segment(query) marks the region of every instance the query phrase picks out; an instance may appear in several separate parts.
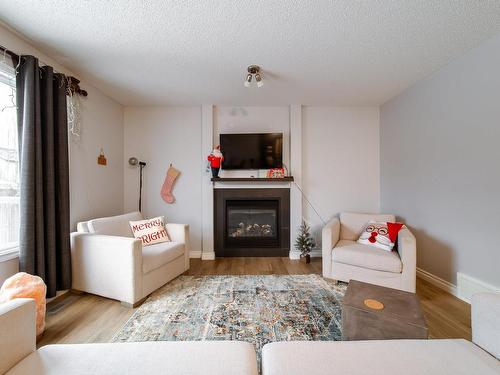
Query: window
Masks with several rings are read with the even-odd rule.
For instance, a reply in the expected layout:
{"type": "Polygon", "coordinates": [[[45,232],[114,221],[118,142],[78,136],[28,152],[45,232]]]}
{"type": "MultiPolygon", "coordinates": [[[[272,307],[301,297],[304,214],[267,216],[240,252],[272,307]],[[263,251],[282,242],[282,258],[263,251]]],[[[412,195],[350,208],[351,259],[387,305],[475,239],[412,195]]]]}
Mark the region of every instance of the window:
{"type": "Polygon", "coordinates": [[[19,169],[17,125],[17,117],[15,99],[15,71],[13,67],[4,62],[0,62],[0,256],[18,251],[19,235],[19,169]]]}

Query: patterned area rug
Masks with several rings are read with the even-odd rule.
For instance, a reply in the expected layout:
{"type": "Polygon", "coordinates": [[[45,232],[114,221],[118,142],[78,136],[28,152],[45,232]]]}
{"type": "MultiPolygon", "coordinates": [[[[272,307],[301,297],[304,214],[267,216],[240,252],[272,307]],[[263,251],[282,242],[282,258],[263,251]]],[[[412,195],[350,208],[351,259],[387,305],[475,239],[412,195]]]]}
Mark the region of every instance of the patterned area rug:
{"type": "Polygon", "coordinates": [[[211,340],[237,340],[250,342],[255,345],[259,360],[262,346],[270,342],[298,340],[341,340],[341,309],[340,302],[345,294],[346,284],[335,285],[317,275],[260,275],[258,276],[207,276],[201,277],[183,276],[179,277],[152,294],[113,338],[112,342],[211,340]]]}

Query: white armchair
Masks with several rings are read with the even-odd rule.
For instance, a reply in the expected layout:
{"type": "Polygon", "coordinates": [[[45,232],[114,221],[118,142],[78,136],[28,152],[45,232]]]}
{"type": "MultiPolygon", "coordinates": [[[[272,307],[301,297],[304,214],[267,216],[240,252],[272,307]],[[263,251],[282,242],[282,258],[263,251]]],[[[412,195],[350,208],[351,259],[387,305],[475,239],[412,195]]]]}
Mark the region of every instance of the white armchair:
{"type": "Polygon", "coordinates": [[[129,225],[129,221],[143,220],[142,215],[138,212],[128,214],[91,220],[87,222],[78,223],[78,231],[71,234],[72,278],[72,289],[82,291],[118,300],[125,306],[134,307],[139,304],[152,292],[189,269],[189,242],[188,225],[166,223],[166,229],[171,241],[143,247],[140,239],[135,239],[129,225]]]}
{"type": "Polygon", "coordinates": [[[339,218],[332,219],[322,230],[322,264],[324,277],[347,282],[352,279],[415,293],[416,283],[416,239],[408,229],[404,229],[399,232],[396,248],[390,252],[365,245],[356,242],[365,224],[370,220],[395,222],[395,215],[341,213],[339,218]]]}

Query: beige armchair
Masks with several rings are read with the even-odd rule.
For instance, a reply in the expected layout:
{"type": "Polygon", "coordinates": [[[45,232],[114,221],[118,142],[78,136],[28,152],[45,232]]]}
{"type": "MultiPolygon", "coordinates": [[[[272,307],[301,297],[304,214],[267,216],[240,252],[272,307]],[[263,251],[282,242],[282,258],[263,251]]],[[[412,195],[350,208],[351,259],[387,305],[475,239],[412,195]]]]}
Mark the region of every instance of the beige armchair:
{"type": "Polygon", "coordinates": [[[367,245],[360,244],[356,242],[365,224],[370,220],[386,222],[395,222],[395,215],[373,214],[341,213],[339,217],[331,220],[322,230],[322,264],[324,277],[347,282],[352,279],[410,292],[415,292],[416,284],[416,239],[408,229],[404,229],[399,232],[397,243],[394,250],[390,252],[367,245]]]}
{"type": "Polygon", "coordinates": [[[168,223],[165,226],[171,241],[144,246],[140,239],[135,239],[130,228],[129,221],[143,220],[143,216],[138,211],[117,216],[96,219],[85,222],[78,223],[78,231],[71,234],[72,278],[72,289],[99,295],[121,301],[124,306],[134,307],[141,303],[149,294],[189,269],[189,240],[188,225],[168,223]]]}

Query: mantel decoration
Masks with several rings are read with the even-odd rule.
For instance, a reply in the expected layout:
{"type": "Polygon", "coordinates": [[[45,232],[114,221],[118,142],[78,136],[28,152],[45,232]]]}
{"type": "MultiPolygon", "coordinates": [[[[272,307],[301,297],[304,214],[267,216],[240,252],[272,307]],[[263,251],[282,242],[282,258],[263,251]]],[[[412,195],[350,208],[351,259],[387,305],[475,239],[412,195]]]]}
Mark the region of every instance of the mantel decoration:
{"type": "Polygon", "coordinates": [[[223,155],[220,149],[220,146],[216,146],[213,150],[211,154],[207,157],[207,159],[210,163],[211,170],[212,172],[212,177],[217,179],[221,165],[224,159],[223,155]]]}
{"type": "Polygon", "coordinates": [[[296,239],[295,246],[296,250],[301,251],[300,257],[305,259],[306,263],[310,263],[310,252],[315,247],[315,243],[310,233],[310,228],[304,220],[303,220],[299,229],[299,234],[296,239]]]}
{"type": "Polygon", "coordinates": [[[285,176],[285,169],[283,168],[272,168],[268,170],[266,174],[266,178],[284,178],[285,176]]]}

